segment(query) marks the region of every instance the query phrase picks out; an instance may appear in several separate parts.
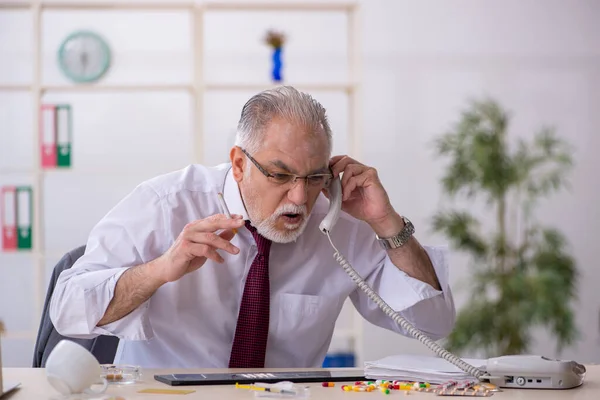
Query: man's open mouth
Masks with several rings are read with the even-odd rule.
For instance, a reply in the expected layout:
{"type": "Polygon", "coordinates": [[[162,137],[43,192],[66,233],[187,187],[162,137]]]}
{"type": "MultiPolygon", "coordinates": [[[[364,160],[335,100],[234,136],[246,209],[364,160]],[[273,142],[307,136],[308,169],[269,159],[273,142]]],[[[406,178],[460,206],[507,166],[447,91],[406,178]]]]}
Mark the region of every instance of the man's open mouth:
{"type": "Polygon", "coordinates": [[[281,215],[285,222],[293,224],[297,223],[301,221],[302,216],[301,214],[291,213],[286,213],[281,215]]]}

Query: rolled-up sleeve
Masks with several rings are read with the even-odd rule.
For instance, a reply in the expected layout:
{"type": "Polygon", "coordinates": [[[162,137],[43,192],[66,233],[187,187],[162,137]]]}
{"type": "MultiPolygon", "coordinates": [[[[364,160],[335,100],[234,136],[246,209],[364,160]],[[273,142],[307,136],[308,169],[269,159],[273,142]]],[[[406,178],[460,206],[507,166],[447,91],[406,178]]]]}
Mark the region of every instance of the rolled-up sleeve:
{"type": "Polygon", "coordinates": [[[147,340],[153,336],[148,313],[149,300],[123,318],[101,327],[97,326],[114,296],[117,281],[128,268],[145,263],[161,255],[164,251],[165,241],[164,215],[158,194],[149,186],[140,185],[112,209],[92,230],[88,239],[84,255],[78,259],[72,267],[62,272],[56,283],[49,307],[50,317],[56,329],[61,335],[76,338],[91,338],[101,335],[112,335],[129,340],[147,340]]]}
{"type": "MultiPolygon", "coordinates": [[[[365,272],[364,279],[373,289],[392,309],[400,314],[415,327],[434,340],[440,339],[448,335],[453,329],[456,318],[456,312],[452,293],[449,284],[448,257],[448,251],[446,247],[423,246],[429,257],[436,273],[441,289],[437,290],[430,285],[410,276],[394,265],[387,254],[374,239],[373,232],[359,229],[356,238],[355,254],[353,258],[356,265],[371,265],[371,269],[365,272]]],[[[410,335],[381,310],[362,290],[357,288],[350,297],[357,311],[370,322],[378,326],[398,332],[409,337],[410,335]]]]}

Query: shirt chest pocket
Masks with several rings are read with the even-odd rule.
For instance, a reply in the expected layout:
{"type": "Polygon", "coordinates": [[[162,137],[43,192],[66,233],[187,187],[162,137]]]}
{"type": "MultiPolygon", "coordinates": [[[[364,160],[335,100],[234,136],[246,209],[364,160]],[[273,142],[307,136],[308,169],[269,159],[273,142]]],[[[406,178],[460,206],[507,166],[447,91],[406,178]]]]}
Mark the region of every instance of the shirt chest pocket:
{"type": "Polygon", "coordinates": [[[298,294],[284,293],[276,296],[271,314],[272,322],[271,327],[270,344],[282,350],[286,348],[291,350],[299,364],[309,363],[328,346],[328,338],[334,328],[336,320],[341,310],[343,303],[342,299],[336,297],[298,294]],[[298,357],[305,359],[299,360],[298,357]]]}

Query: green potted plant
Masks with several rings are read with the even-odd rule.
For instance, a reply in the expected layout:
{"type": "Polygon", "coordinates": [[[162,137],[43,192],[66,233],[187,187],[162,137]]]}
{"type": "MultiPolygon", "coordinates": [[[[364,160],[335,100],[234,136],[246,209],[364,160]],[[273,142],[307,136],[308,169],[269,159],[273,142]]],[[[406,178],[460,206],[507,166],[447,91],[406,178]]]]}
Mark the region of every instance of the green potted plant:
{"type": "Polygon", "coordinates": [[[471,103],[452,130],[436,139],[435,146],[437,156],[450,160],[444,170],[441,182],[449,207],[442,207],[432,219],[433,230],[446,236],[454,250],[466,253],[470,261],[467,286],[470,291],[470,298],[464,307],[458,311],[455,328],[444,343],[451,352],[478,354],[484,353],[486,357],[527,353],[532,339],[532,327],[543,327],[551,331],[556,342],[557,351],[574,342],[579,335],[571,306],[576,297],[577,272],[573,257],[569,254],[566,240],[559,230],[541,225],[535,220],[534,210],[539,201],[568,184],[566,177],[572,166],[571,147],[558,137],[553,128],[545,127],[539,130],[532,140],[517,139],[509,141],[508,132],[510,117],[494,99],[482,99],[471,103]],[[485,206],[486,218],[477,218],[473,212],[475,203],[485,206]],[[464,208],[459,208],[453,201],[461,197],[464,208]]]}

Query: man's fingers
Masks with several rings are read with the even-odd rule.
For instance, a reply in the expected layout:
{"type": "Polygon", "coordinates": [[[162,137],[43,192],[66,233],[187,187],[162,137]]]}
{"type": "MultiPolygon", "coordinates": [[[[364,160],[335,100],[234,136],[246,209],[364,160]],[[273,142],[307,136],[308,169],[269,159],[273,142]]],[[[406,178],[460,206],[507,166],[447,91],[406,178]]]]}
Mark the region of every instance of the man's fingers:
{"type": "Polygon", "coordinates": [[[343,188],[343,201],[347,200],[351,197],[352,193],[356,188],[360,187],[364,187],[365,183],[370,177],[368,171],[366,171],[358,175],[351,177],[343,188]]]}
{"type": "Polygon", "coordinates": [[[355,165],[361,167],[365,167],[364,165],[358,162],[350,157],[343,155],[345,156],[336,156],[330,160],[330,166],[334,177],[340,176],[338,175],[343,172],[345,175],[348,165],[355,165]]]}
{"type": "Polygon", "coordinates": [[[232,216],[232,219],[228,218],[223,214],[216,214],[207,218],[200,220],[195,221],[187,225],[185,229],[192,231],[207,232],[214,232],[219,230],[230,229],[235,229],[239,228],[243,226],[245,222],[242,217],[238,215],[232,216]]]}
{"type": "Polygon", "coordinates": [[[331,158],[329,164],[331,166],[338,162],[339,161],[343,158],[347,156],[345,155],[338,155],[331,158]]]}
{"type": "Polygon", "coordinates": [[[349,182],[344,186],[343,187],[343,191],[342,200],[345,201],[349,199],[352,193],[356,188],[357,184],[356,183],[356,177],[355,179],[349,180],[349,182]]]}
{"type": "Polygon", "coordinates": [[[355,164],[350,164],[346,166],[346,167],[343,174],[341,184],[342,182],[342,186],[345,186],[352,177],[361,174],[367,167],[361,165],[355,164]]]}
{"type": "Polygon", "coordinates": [[[188,242],[187,246],[187,250],[189,254],[195,257],[202,258],[202,257],[213,260],[219,263],[223,263],[224,261],[223,257],[213,248],[205,244],[203,244],[188,242]]]}
{"type": "Polygon", "coordinates": [[[207,245],[213,248],[221,249],[235,255],[239,253],[239,248],[233,245],[230,241],[226,239],[221,236],[211,232],[190,232],[183,238],[193,243],[207,245]]]}

